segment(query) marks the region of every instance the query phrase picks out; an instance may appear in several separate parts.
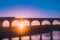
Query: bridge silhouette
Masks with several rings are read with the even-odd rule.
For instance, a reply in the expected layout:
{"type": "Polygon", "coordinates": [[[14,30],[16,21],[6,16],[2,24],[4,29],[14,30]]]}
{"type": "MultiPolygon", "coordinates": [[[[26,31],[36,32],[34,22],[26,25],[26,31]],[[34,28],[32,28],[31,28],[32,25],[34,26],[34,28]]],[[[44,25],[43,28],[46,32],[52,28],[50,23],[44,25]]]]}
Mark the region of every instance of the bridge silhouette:
{"type": "Polygon", "coordinates": [[[0,17],[0,40],[2,40],[4,38],[9,38],[9,40],[11,40],[11,38],[15,37],[19,37],[19,40],[21,40],[22,35],[23,36],[25,36],[29,35],[29,40],[31,40],[31,35],[41,34],[40,35],[40,40],[42,40],[42,34],[45,33],[50,33],[50,40],[53,40],[53,36],[52,31],[56,30],[59,31],[60,31],[60,24],[56,24],[54,25],[53,23],[55,20],[60,21],[60,18],[21,18],[9,17],[0,17]],[[17,21],[24,20],[28,20],[30,24],[29,28],[28,26],[29,30],[28,32],[25,32],[25,34],[21,34],[23,35],[16,33],[17,32],[13,31],[12,22],[15,20],[19,20],[17,21]],[[31,23],[35,20],[39,21],[40,25],[35,26],[31,26],[31,23]],[[4,21],[7,20],[9,21],[9,27],[4,27],[2,26],[4,21]],[[45,25],[42,25],[43,21],[48,21],[49,23],[50,24],[45,23],[45,25]]]}

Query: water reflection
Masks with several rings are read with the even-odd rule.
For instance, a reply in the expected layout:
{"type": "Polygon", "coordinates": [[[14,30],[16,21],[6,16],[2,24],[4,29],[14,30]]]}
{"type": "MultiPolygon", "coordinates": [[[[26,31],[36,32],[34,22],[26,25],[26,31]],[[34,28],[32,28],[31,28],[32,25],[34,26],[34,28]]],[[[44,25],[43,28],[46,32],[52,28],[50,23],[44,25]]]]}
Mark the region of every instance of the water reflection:
{"type": "Polygon", "coordinates": [[[25,37],[21,37],[21,40],[29,40],[29,36],[23,36],[25,37]]]}
{"type": "MultiPolygon", "coordinates": [[[[60,40],[60,31],[53,31],[53,40],[60,40]]],[[[50,40],[50,33],[43,33],[42,36],[42,40],[50,40]]],[[[33,40],[40,40],[40,34],[36,35],[32,35],[31,38],[33,40]]],[[[21,37],[21,40],[29,40],[29,36],[23,36],[25,37],[21,37]]],[[[12,38],[12,40],[19,40],[19,37],[14,37],[16,38],[12,38]]],[[[2,39],[4,40],[8,40],[8,38],[4,38],[6,39],[2,39]]]]}
{"type": "Polygon", "coordinates": [[[32,35],[31,38],[33,40],[40,40],[40,38],[39,34],[37,35],[32,35]]]}
{"type": "Polygon", "coordinates": [[[16,38],[12,38],[12,40],[19,40],[19,37],[14,37],[16,38]]]}
{"type": "Polygon", "coordinates": [[[2,39],[5,40],[10,40],[8,38],[4,38],[6,39],[2,39]]]}
{"type": "Polygon", "coordinates": [[[60,40],[60,31],[53,31],[53,40],[60,40]]]}
{"type": "Polygon", "coordinates": [[[50,40],[50,33],[43,33],[42,36],[42,40],[50,40]]]}

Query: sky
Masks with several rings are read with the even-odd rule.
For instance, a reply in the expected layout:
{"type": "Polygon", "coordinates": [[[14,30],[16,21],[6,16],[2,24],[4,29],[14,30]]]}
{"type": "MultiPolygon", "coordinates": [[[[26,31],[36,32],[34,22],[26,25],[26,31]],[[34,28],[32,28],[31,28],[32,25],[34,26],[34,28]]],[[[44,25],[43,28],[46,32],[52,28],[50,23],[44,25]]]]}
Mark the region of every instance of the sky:
{"type": "Polygon", "coordinates": [[[57,18],[55,17],[59,18],[60,16],[60,0],[0,0],[0,17],[12,17],[10,16],[17,17],[28,17],[28,18],[32,17],[37,18],[35,17],[39,18],[38,17],[40,18],[43,17],[41,18],[46,17],[50,18],[49,17],[51,18],[53,17],[57,18]]]}
{"type": "MultiPolygon", "coordinates": [[[[0,17],[22,17],[26,18],[24,17],[31,18],[46,18],[44,17],[49,18],[60,18],[60,0],[0,0],[0,17]]],[[[6,38],[5,40],[7,40],[6,38]]],[[[46,35],[46,34],[45,33],[45,35],[46,35]]],[[[34,35],[34,37],[35,37],[35,36],[34,35]]],[[[45,38],[45,37],[44,36],[44,38],[45,38]]],[[[56,36],[56,38],[57,38],[57,37],[56,36]]],[[[14,40],[15,40],[15,39],[14,38],[14,40]]],[[[36,38],[36,40],[37,40],[37,39],[36,38]]]]}

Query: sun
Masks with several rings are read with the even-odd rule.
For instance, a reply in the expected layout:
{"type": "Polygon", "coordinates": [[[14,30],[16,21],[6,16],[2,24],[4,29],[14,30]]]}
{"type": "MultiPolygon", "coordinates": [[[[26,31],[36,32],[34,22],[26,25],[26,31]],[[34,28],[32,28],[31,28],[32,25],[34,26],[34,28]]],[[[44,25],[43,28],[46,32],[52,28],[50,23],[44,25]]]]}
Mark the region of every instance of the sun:
{"type": "Polygon", "coordinates": [[[27,33],[29,30],[29,26],[28,28],[29,23],[26,21],[22,21],[21,23],[20,21],[19,27],[20,33],[21,35],[27,33]]]}
{"type": "Polygon", "coordinates": [[[22,31],[24,28],[27,28],[25,27],[30,25],[29,22],[30,21],[25,20],[23,21],[21,21],[19,25],[19,27],[22,31]]]}
{"type": "Polygon", "coordinates": [[[18,25],[18,26],[13,28],[13,31],[21,35],[23,35],[27,33],[28,31],[29,33],[30,25],[29,21],[25,20],[24,21],[20,21],[18,25]]]}
{"type": "Polygon", "coordinates": [[[26,25],[25,26],[25,22],[21,22],[19,25],[19,27],[22,31],[24,29],[26,25]]]}

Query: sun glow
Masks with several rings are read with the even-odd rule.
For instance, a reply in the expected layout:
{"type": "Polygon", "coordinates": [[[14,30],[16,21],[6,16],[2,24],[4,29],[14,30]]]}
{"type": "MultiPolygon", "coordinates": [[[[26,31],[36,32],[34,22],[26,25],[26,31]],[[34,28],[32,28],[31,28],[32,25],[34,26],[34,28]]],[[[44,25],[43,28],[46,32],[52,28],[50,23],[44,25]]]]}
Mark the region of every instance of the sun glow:
{"type": "Polygon", "coordinates": [[[22,31],[26,26],[29,26],[29,22],[26,20],[21,22],[20,22],[19,27],[22,31]]]}
{"type": "Polygon", "coordinates": [[[15,25],[13,28],[13,31],[17,33],[17,34],[21,34],[22,35],[27,33],[28,31],[29,33],[30,26],[29,28],[30,24],[28,20],[21,20],[23,21],[15,22],[13,23],[17,24],[18,22],[18,26],[15,25]]]}
{"type": "Polygon", "coordinates": [[[29,21],[25,20],[24,21],[20,21],[18,26],[16,27],[15,27],[14,31],[17,33],[22,35],[27,33],[29,30],[29,24],[30,26],[29,21]]]}
{"type": "Polygon", "coordinates": [[[23,30],[25,27],[26,26],[24,22],[22,22],[19,24],[19,28],[23,30]]]}

